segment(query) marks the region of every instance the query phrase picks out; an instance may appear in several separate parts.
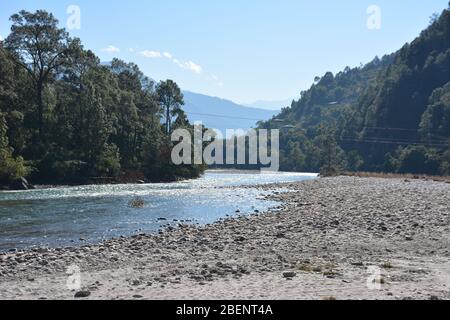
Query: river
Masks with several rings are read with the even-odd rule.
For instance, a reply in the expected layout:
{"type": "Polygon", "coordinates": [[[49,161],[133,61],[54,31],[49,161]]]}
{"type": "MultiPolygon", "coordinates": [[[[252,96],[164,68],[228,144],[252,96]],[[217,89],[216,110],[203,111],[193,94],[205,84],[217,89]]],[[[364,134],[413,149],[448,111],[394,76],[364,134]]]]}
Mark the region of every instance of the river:
{"type": "Polygon", "coordinates": [[[286,173],[261,174],[254,172],[219,171],[206,171],[204,176],[198,179],[175,183],[111,185],[95,185],[71,187],[62,187],[24,191],[0,192],[0,251],[38,247],[58,247],[97,243],[111,238],[136,234],[156,232],[164,225],[181,223],[208,224],[229,216],[261,212],[277,206],[277,202],[262,200],[270,191],[247,187],[265,184],[301,181],[316,178],[316,174],[286,173]],[[136,198],[144,200],[143,208],[133,208],[129,203],[136,198]]]}

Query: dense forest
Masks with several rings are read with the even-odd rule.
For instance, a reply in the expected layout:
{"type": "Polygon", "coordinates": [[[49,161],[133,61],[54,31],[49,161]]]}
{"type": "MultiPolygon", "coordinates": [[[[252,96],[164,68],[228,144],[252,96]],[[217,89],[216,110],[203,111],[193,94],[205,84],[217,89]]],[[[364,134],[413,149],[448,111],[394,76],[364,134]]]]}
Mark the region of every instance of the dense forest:
{"type": "Polygon", "coordinates": [[[301,94],[301,98],[268,122],[259,123],[260,128],[281,128],[281,169],[291,171],[321,171],[326,174],[332,174],[341,170],[407,173],[439,175],[450,175],[450,9],[445,9],[442,14],[433,18],[429,26],[419,37],[396,52],[357,68],[348,68],[335,75],[329,72],[322,77],[317,77],[311,88],[301,94]]]}
{"type": "Polygon", "coordinates": [[[58,27],[58,22],[52,14],[44,11],[28,12],[22,11],[11,17],[11,33],[4,41],[0,41],[0,186],[15,188],[26,187],[25,176],[34,184],[71,184],[105,182],[168,181],[199,176],[205,166],[176,166],[172,164],[170,134],[174,129],[181,128],[193,130],[182,109],[183,96],[177,84],[170,80],[156,84],[139,70],[137,65],[116,59],[109,63],[101,63],[92,51],[85,49],[78,38],[72,38],[65,30],[58,27]]]}

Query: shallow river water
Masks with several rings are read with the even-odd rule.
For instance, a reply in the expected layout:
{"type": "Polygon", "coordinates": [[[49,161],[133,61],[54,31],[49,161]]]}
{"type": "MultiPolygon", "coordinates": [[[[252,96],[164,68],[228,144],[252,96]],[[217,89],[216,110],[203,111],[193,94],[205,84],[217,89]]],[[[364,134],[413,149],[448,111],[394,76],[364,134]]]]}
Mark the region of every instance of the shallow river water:
{"type": "Polygon", "coordinates": [[[289,173],[278,173],[268,174],[222,171],[207,171],[205,175],[200,179],[174,183],[155,184],[99,185],[54,188],[25,191],[0,192],[0,251],[16,248],[20,249],[38,246],[63,246],[98,242],[115,237],[142,233],[157,232],[164,224],[181,222],[199,224],[211,223],[228,216],[234,216],[239,209],[240,214],[249,214],[257,211],[264,211],[278,204],[273,201],[265,201],[260,198],[271,192],[249,187],[262,184],[291,182],[317,178],[315,174],[289,173]],[[138,209],[130,207],[130,201],[137,198],[144,200],[143,208],[138,209]]]}

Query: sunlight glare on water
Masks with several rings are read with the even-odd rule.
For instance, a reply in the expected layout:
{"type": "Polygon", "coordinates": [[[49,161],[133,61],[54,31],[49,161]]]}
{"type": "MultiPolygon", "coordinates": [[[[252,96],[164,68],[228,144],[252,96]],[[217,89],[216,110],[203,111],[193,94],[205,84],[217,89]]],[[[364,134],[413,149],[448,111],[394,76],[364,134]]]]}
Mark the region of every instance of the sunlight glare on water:
{"type": "Polygon", "coordinates": [[[265,201],[260,198],[270,192],[254,188],[241,188],[256,185],[299,181],[317,178],[316,174],[284,173],[265,174],[223,171],[207,171],[203,178],[181,182],[157,184],[99,185],[68,187],[23,191],[0,192],[0,250],[7,250],[13,248],[27,248],[37,246],[63,246],[80,244],[80,239],[86,239],[90,244],[122,235],[156,232],[165,224],[182,222],[204,224],[211,223],[228,215],[232,216],[239,210],[240,214],[249,214],[257,211],[264,211],[278,204],[273,201],[265,201]],[[131,208],[129,204],[136,196],[144,200],[144,207],[139,209],[131,208]]]}

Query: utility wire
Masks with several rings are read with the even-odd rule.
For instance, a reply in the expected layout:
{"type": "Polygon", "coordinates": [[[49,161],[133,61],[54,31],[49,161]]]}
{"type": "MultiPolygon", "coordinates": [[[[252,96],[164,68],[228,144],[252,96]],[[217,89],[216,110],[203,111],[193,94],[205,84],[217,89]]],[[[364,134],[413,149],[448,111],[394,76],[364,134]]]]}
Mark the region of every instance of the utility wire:
{"type": "MultiPolygon", "coordinates": [[[[356,137],[350,137],[346,136],[342,137],[337,137],[340,141],[347,142],[373,143],[403,145],[418,145],[442,147],[450,147],[449,140],[450,138],[446,138],[442,135],[432,134],[433,133],[437,133],[438,131],[428,131],[428,133],[436,138],[428,139],[425,142],[417,139],[409,139],[395,138],[368,136],[360,138],[356,137]]],[[[412,132],[420,134],[419,130],[405,128],[387,127],[364,126],[362,127],[343,127],[346,129],[354,129],[358,131],[368,130],[383,131],[387,132],[392,131],[412,132]]],[[[253,121],[257,122],[263,120],[259,119],[215,114],[209,113],[204,113],[186,112],[186,114],[193,115],[221,118],[236,119],[253,121]]],[[[446,132],[439,131],[440,134],[444,133],[446,132]]]]}
{"type": "Polygon", "coordinates": [[[404,145],[408,145],[425,146],[429,146],[446,148],[450,147],[450,144],[437,144],[422,142],[423,143],[411,142],[401,142],[393,141],[373,140],[368,140],[360,139],[362,140],[356,139],[338,139],[338,141],[345,142],[369,143],[376,144],[385,144],[404,145]]]}

